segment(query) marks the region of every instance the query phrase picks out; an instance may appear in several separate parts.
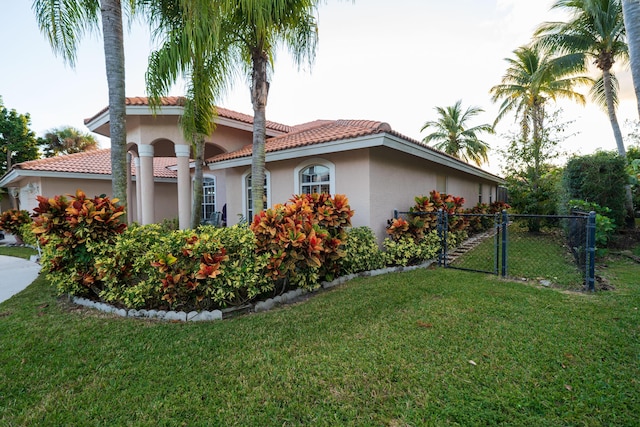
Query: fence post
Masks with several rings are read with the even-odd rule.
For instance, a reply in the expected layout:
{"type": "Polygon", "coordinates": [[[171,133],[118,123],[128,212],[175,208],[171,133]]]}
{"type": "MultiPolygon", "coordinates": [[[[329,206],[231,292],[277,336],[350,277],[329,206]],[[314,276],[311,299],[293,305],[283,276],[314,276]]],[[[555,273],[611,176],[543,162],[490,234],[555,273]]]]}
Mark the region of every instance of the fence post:
{"type": "Polygon", "coordinates": [[[495,252],[494,263],[494,274],[497,275],[499,274],[499,268],[500,246],[500,214],[497,212],[494,216],[494,228],[496,233],[494,239],[494,248],[495,252]]]}
{"type": "Polygon", "coordinates": [[[448,244],[447,242],[448,226],[448,214],[447,212],[440,209],[441,212],[442,210],[443,220],[443,239],[444,245],[443,244],[444,251],[443,258],[443,262],[445,269],[447,266],[448,244]]]}
{"type": "Polygon", "coordinates": [[[501,273],[502,277],[506,277],[507,273],[508,262],[508,258],[507,243],[508,245],[507,233],[508,215],[506,210],[503,210],[502,213],[502,269],[501,273]]]}
{"type": "Polygon", "coordinates": [[[586,250],[586,260],[585,283],[589,291],[595,291],[595,255],[596,217],[596,213],[592,210],[589,214],[587,223],[586,250]]]}
{"type": "Polygon", "coordinates": [[[439,209],[437,213],[437,234],[440,242],[438,254],[438,266],[441,267],[443,262],[444,247],[443,230],[443,224],[442,209],[439,209]]]}

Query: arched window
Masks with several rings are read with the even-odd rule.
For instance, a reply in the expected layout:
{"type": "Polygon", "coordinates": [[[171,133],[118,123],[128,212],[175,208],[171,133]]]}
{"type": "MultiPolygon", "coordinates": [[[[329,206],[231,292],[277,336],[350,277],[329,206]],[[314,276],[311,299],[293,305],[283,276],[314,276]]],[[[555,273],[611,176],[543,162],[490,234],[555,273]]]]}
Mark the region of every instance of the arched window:
{"type": "Polygon", "coordinates": [[[320,159],[311,159],[302,163],[295,169],[294,182],[295,187],[294,192],[301,194],[324,193],[335,194],[335,167],[333,163],[320,159]]]}
{"type": "Polygon", "coordinates": [[[212,214],[216,211],[215,178],[204,177],[203,182],[202,220],[207,220],[212,218],[212,214]]]}
{"type": "MultiPolygon", "coordinates": [[[[244,195],[243,200],[243,211],[246,216],[246,220],[250,222],[252,221],[254,215],[253,208],[252,184],[251,172],[249,171],[243,175],[243,191],[244,195]]],[[[263,209],[267,209],[270,205],[270,193],[269,189],[270,175],[269,171],[265,170],[264,191],[264,198],[263,209]]]]}

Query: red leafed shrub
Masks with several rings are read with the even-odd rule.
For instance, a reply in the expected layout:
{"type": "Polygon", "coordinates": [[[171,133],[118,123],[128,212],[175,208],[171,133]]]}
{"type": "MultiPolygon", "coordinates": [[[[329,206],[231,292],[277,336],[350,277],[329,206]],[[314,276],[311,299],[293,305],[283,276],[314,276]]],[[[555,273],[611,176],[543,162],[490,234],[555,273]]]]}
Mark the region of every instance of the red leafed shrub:
{"type": "Polygon", "coordinates": [[[482,215],[484,216],[477,216],[467,218],[470,230],[474,232],[480,232],[490,228],[495,224],[494,215],[510,208],[510,206],[505,202],[498,201],[490,204],[483,203],[479,203],[475,206],[466,210],[465,213],[482,215]]]}
{"type": "Polygon", "coordinates": [[[218,242],[202,240],[199,236],[192,234],[183,240],[181,247],[175,248],[180,252],[176,255],[160,253],[156,255],[156,260],[151,262],[151,266],[156,268],[164,277],[160,279],[161,285],[162,300],[167,302],[174,309],[187,307],[196,308],[203,307],[208,308],[209,299],[203,304],[206,297],[212,297],[208,293],[210,286],[209,279],[214,279],[223,272],[221,268],[222,263],[229,260],[224,247],[218,247],[218,242]]]}
{"type": "Polygon", "coordinates": [[[22,240],[21,237],[21,229],[23,225],[33,222],[29,214],[26,210],[19,210],[13,209],[2,212],[0,215],[0,230],[3,230],[16,236],[16,239],[19,244],[22,240]]]}
{"type": "Polygon", "coordinates": [[[285,205],[279,204],[256,215],[251,225],[251,229],[256,236],[258,253],[269,253],[270,259],[267,268],[267,276],[286,287],[288,281],[301,288],[310,289],[316,287],[321,279],[330,279],[340,272],[339,259],[344,255],[341,246],[346,236],[345,227],[350,226],[353,213],[345,195],[311,194],[294,195],[285,205]]]}
{"type": "Polygon", "coordinates": [[[128,225],[121,221],[124,214],[124,207],[117,205],[118,200],[102,196],[89,198],[79,189],[75,195],[57,196],[48,199],[37,195],[38,205],[34,210],[33,231],[44,246],[42,262],[43,270],[48,273],[48,277],[61,293],[69,293],[75,295],[100,294],[101,284],[95,266],[95,258],[104,246],[114,242],[116,236],[124,231],[128,225]]]}
{"type": "Polygon", "coordinates": [[[393,240],[398,240],[404,236],[409,236],[416,240],[420,240],[427,234],[437,228],[437,213],[440,210],[449,214],[449,231],[454,232],[462,231],[466,228],[467,223],[463,218],[455,215],[463,213],[464,198],[446,194],[434,190],[430,192],[429,196],[419,196],[415,197],[415,204],[409,210],[408,219],[399,218],[390,220],[387,228],[387,232],[393,240]]]}

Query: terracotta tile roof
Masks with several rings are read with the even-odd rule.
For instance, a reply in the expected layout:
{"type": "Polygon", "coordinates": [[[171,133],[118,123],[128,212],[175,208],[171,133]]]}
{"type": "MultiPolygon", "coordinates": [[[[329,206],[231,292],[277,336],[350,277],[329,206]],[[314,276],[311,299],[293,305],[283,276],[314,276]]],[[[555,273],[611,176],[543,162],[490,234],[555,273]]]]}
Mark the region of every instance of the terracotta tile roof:
{"type": "MultiPolygon", "coordinates": [[[[111,174],[111,157],[110,149],[101,149],[80,153],[28,161],[14,165],[15,169],[39,171],[46,171],[68,173],[81,173],[107,175],[111,174]]],[[[176,158],[172,157],[154,157],[154,176],[157,178],[176,178],[178,173],[167,168],[176,164],[176,158]]],[[[135,168],[132,163],[132,174],[135,175],[135,168]]]]}
{"type": "MultiPolygon", "coordinates": [[[[221,107],[217,107],[218,116],[237,121],[250,124],[253,124],[253,117],[249,115],[241,113],[221,107]]],[[[184,106],[184,97],[171,96],[161,98],[161,106],[184,106]]],[[[124,100],[127,106],[148,106],[149,102],[147,97],[128,97],[124,100]]],[[[289,132],[293,129],[290,126],[267,120],[266,127],[269,129],[280,132],[289,132]]],[[[107,111],[109,107],[106,107],[93,116],[84,120],[85,125],[93,120],[107,111]]]]}
{"type": "MultiPolygon", "coordinates": [[[[318,120],[310,123],[293,126],[291,132],[287,134],[278,136],[267,139],[265,148],[266,152],[273,152],[334,141],[359,137],[386,132],[391,132],[391,128],[388,123],[374,121],[362,120],[318,120]]],[[[213,163],[238,158],[251,156],[252,149],[252,145],[247,145],[242,148],[233,152],[225,153],[213,157],[207,160],[213,163]]]]}

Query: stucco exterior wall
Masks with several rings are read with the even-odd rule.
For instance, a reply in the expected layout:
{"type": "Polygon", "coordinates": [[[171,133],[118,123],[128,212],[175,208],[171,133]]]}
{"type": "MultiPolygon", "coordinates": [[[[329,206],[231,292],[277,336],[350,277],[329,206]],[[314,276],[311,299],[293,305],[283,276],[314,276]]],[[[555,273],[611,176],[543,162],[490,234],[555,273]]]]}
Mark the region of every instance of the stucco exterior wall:
{"type": "MultiPolygon", "coordinates": [[[[310,164],[333,164],[334,172],[335,193],[344,194],[348,197],[351,208],[355,211],[351,224],[358,226],[368,225],[370,220],[369,199],[369,158],[368,150],[362,149],[340,153],[335,153],[307,158],[293,159],[267,163],[266,168],[269,174],[270,194],[270,206],[280,203],[284,203],[294,195],[300,193],[300,188],[295,187],[295,169],[310,164]]],[[[228,224],[235,224],[240,213],[245,214],[243,207],[244,189],[243,184],[244,176],[250,172],[250,166],[231,169],[227,171],[226,182],[226,196],[228,219],[228,224]]]]}
{"type": "MultiPolygon", "coordinates": [[[[299,192],[299,188],[295,188],[295,170],[305,164],[328,162],[333,163],[334,171],[335,193],[346,195],[354,212],[352,223],[354,227],[361,226],[370,226],[380,242],[386,237],[387,221],[392,218],[394,209],[405,212],[413,205],[415,196],[427,195],[435,189],[465,198],[465,207],[472,207],[478,202],[479,184],[483,182],[483,202],[489,202],[489,193],[495,201],[495,183],[386,147],[375,147],[309,157],[267,163],[266,168],[269,172],[270,192],[270,205],[286,202],[292,195],[299,192]],[[437,188],[446,180],[446,188],[437,188]]],[[[225,183],[228,220],[229,225],[237,223],[238,214],[245,214],[243,207],[244,190],[243,183],[245,174],[250,173],[250,165],[227,170],[225,183]]]]}
{"type": "Polygon", "coordinates": [[[437,189],[465,199],[465,208],[473,207],[478,201],[479,191],[479,184],[483,182],[483,202],[489,202],[490,190],[495,201],[495,183],[425,160],[394,150],[384,147],[371,148],[371,164],[370,168],[371,196],[370,215],[371,219],[370,226],[381,241],[386,235],[387,220],[393,217],[393,210],[406,211],[413,205],[415,196],[427,196],[432,190],[437,189]],[[446,177],[446,189],[438,188],[440,178],[446,177]]]}
{"type": "MultiPolygon", "coordinates": [[[[175,144],[187,144],[179,125],[177,116],[127,116],[127,137],[128,143],[143,144],[148,144],[158,140],[167,140],[171,141],[175,144]]],[[[204,142],[214,144],[220,147],[226,152],[237,150],[248,144],[252,144],[252,133],[244,130],[232,128],[222,125],[218,125],[212,135],[206,138],[204,142]]],[[[174,154],[169,146],[163,147],[157,146],[155,156],[173,156],[174,154]]]]}

